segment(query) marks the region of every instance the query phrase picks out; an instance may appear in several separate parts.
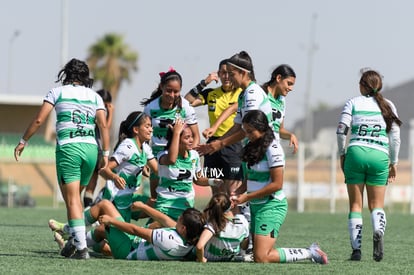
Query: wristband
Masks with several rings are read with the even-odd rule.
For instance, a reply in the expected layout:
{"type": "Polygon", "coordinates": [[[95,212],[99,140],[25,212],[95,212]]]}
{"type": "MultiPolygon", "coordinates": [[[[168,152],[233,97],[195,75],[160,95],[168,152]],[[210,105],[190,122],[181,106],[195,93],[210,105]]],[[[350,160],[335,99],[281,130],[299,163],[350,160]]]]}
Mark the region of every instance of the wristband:
{"type": "Polygon", "coordinates": [[[109,150],[104,150],[106,151],[102,151],[102,155],[105,157],[108,157],[109,155],[109,150]]]}
{"type": "Polygon", "coordinates": [[[209,178],[208,180],[208,184],[211,186],[216,186],[215,179],[213,178],[209,178]]]}
{"type": "Polygon", "coordinates": [[[21,144],[26,145],[27,143],[27,141],[22,138],[21,138],[19,142],[19,144],[21,144]]]}
{"type": "Polygon", "coordinates": [[[190,94],[194,97],[197,98],[199,94],[207,85],[204,79],[202,80],[201,80],[199,84],[197,84],[194,88],[190,90],[190,94]]]}

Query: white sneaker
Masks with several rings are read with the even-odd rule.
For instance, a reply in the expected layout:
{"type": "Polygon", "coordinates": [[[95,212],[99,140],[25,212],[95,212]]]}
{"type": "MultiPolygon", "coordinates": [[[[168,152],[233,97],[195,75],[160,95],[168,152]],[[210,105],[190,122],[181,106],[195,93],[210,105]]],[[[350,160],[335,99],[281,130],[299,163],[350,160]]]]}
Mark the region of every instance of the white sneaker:
{"type": "Polygon", "coordinates": [[[322,251],[317,243],[313,243],[309,248],[310,252],[312,256],[312,262],[318,263],[321,264],[328,264],[328,257],[326,253],[322,251]]]}

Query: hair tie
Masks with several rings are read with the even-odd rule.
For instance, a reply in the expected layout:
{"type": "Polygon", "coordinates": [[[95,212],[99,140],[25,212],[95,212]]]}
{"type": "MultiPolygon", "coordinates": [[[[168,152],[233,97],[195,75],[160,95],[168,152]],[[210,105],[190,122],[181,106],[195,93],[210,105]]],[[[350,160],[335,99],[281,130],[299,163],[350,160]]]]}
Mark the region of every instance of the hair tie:
{"type": "Polygon", "coordinates": [[[171,66],[170,66],[168,71],[166,72],[160,72],[159,74],[161,78],[167,73],[172,72],[176,72],[176,70],[171,66]]]}
{"type": "Polygon", "coordinates": [[[377,93],[378,91],[378,89],[372,89],[373,94],[374,93],[377,93]]]}

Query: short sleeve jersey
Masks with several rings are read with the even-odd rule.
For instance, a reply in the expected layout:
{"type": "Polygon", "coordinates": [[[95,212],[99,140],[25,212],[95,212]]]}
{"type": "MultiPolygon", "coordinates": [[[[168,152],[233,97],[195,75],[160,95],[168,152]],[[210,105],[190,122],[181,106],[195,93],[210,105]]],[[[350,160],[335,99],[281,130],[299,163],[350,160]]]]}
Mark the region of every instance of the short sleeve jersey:
{"type": "MultiPolygon", "coordinates": [[[[243,162],[243,166],[244,172],[247,177],[247,193],[253,192],[259,190],[263,188],[271,182],[270,171],[271,168],[280,167],[285,165],[285,157],[283,149],[277,140],[276,137],[269,146],[266,151],[265,155],[262,160],[250,167],[248,167],[246,162],[243,162]]],[[[267,202],[269,198],[258,198],[250,201],[251,204],[262,204],[267,202]]],[[[280,200],[286,197],[283,190],[279,190],[272,195],[280,200]]]]}
{"type": "Polygon", "coordinates": [[[244,215],[240,214],[236,214],[233,219],[228,221],[223,231],[217,233],[209,223],[204,227],[211,231],[214,235],[208,242],[205,247],[205,251],[204,256],[209,261],[221,261],[230,260],[236,255],[240,252],[240,244],[243,240],[249,236],[249,224],[244,215]]]}
{"type": "Polygon", "coordinates": [[[186,244],[185,240],[179,235],[175,228],[161,228],[159,229],[154,229],[152,233],[152,243],[144,240],[141,241],[136,249],[131,252],[127,257],[128,260],[182,260],[186,255],[190,253],[194,246],[186,244]]]}
{"type": "MultiPolygon", "coordinates": [[[[358,96],[347,101],[342,111],[340,121],[351,129],[351,134],[349,144],[349,146],[363,146],[373,148],[385,152],[387,155],[389,152],[389,140],[388,135],[386,132],[386,124],[376,100],[372,97],[358,96]]],[[[391,101],[387,100],[394,114],[398,116],[397,111],[394,105],[391,101]]]]}
{"type": "MultiPolygon", "coordinates": [[[[214,124],[225,109],[238,102],[238,98],[242,90],[240,88],[232,91],[225,92],[222,87],[218,87],[214,89],[208,89],[204,90],[200,93],[202,100],[203,104],[208,106],[208,112],[210,126],[214,124]]],[[[223,123],[219,125],[214,135],[216,137],[220,137],[223,135],[233,126],[236,113],[234,113],[227,118],[223,123]]]]}
{"type": "Polygon", "coordinates": [[[125,179],[127,188],[135,189],[139,187],[142,179],[142,171],[144,167],[148,161],[154,158],[151,147],[146,143],[142,143],[142,150],[139,150],[135,139],[131,138],[127,138],[120,143],[111,157],[118,163],[118,165],[113,172],[117,174],[121,177],[125,179]]]}
{"type": "Polygon", "coordinates": [[[264,91],[257,83],[251,82],[249,86],[240,94],[238,101],[238,108],[237,113],[234,119],[234,123],[242,124],[242,120],[244,116],[248,111],[253,110],[259,110],[263,111],[266,115],[269,121],[269,125],[273,126],[272,113],[272,108],[268,96],[264,91]]]}
{"type": "MultiPolygon", "coordinates": [[[[183,210],[194,206],[194,197],[195,195],[193,187],[193,181],[196,176],[201,170],[200,157],[197,151],[193,150],[189,150],[187,158],[178,157],[175,163],[171,165],[159,165],[158,170],[158,175],[160,178],[159,184],[156,190],[158,196],[156,206],[160,206],[162,204],[169,204],[169,202],[173,203],[174,207],[183,210]],[[177,201],[174,204],[173,201],[177,201]]],[[[168,153],[168,151],[163,151],[158,154],[157,159],[159,160],[164,155],[168,153]]]]}
{"type": "Polygon", "coordinates": [[[95,125],[96,111],[101,109],[106,110],[102,98],[96,92],[89,88],[83,86],[73,85],[65,85],[51,89],[43,100],[50,103],[55,107],[57,119],[56,122],[56,137],[58,146],[70,143],[85,143],[96,144],[95,133],[95,125]]]}
{"type": "Polygon", "coordinates": [[[132,202],[132,196],[140,186],[142,181],[142,172],[143,168],[147,163],[150,160],[154,158],[151,148],[147,143],[142,143],[142,150],[138,150],[136,142],[134,138],[129,138],[122,141],[116,149],[111,158],[117,162],[118,166],[112,171],[116,174],[125,179],[126,185],[124,189],[119,189],[112,180],[107,180],[106,183],[103,198],[113,201],[115,205],[118,209],[124,209],[129,208],[132,202]]]}
{"type": "Polygon", "coordinates": [[[163,109],[160,105],[161,97],[155,99],[145,106],[144,113],[151,117],[152,127],[153,127],[152,144],[153,150],[155,154],[160,151],[166,146],[167,142],[166,135],[167,135],[168,125],[174,123],[177,117],[179,117],[184,120],[187,125],[197,124],[196,114],[194,109],[185,98],[181,97],[182,107],[180,108],[176,105],[173,109],[167,110],[163,109]]]}

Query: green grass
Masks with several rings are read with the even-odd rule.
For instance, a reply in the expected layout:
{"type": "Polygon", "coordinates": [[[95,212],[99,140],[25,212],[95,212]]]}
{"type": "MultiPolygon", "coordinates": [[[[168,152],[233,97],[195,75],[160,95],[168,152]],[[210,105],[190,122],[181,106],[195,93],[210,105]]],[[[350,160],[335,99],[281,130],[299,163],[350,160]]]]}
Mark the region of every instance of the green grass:
{"type": "Polygon", "coordinates": [[[86,261],[80,260],[68,260],[58,255],[58,250],[47,224],[48,219],[52,217],[61,220],[65,220],[65,208],[54,209],[38,207],[36,208],[0,208],[0,274],[80,274],[86,272],[93,274],[181,274],[277,274],[328,274],[332,273],[343,274],[405,274],[412,273],[412,249],[414,245],[412,230],[414,224],[413,217],[409,215],[393,213],[388,215],[388,223],[385,238],[385,251],[384,260],[378,263],[372,260],[372,230],[368,213],[364,213],[363,258],[361,262],[352,262],[348,261],[350,250],[347,228],[347,214],[308,213],[300,214],[293,212],[289,213],[286,221],[282,228],[277,243],[277,247],[302,247],[310,245],[313,241],[317,241],[328,254],[330,263],[325,266],[314,264],[308,261],[291,264],[220,263],[212,263],[202,264],[194,262],[146,262],[119,260],[97,257],[86,261]]]}

